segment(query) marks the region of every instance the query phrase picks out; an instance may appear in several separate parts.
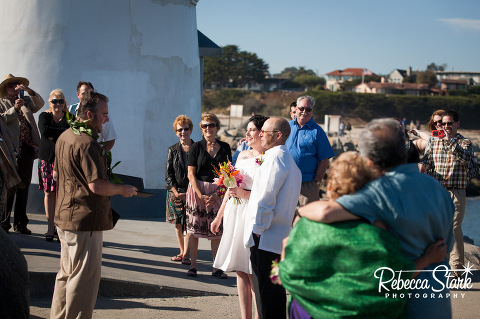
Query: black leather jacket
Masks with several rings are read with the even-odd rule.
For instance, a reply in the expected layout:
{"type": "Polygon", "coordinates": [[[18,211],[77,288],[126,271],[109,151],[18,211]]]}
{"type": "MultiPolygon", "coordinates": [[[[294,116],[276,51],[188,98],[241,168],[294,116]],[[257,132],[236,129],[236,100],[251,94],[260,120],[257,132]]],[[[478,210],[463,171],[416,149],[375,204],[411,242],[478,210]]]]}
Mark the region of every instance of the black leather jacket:
{"type": "Polygon", "coordinates": [[[174,187],[181,193],[186,192],[189,182],[187,175],[187,164],[184,160],[183,154],[184,152],[179,141],[179,143],[173,145],[168,148],[168,153],[167,157],[165,177],[166,183],[166,189],[169,190],[174,187]]]}

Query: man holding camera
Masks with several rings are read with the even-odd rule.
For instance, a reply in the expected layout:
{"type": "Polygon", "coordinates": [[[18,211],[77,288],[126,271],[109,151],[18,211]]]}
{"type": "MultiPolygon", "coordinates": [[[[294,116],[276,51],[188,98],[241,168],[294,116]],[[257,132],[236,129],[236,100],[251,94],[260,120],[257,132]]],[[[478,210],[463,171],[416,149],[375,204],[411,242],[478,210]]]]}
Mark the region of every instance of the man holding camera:
{"type": "Polygon", "coordinates": [[[457,132],[460,125],[459,117],[457,113],[453,111],[446,111],[441,115],[442,119],[442,128],[437,136],[430,138],[427,144],[424,157],[420,166],[422,172],[429,174],[444,186],[449,193],[455,206],[453,230],[455,241],[453,248],[450,254],[450,258],[449,262],[455,276],[460,276],[456,270],[463,269],[464,256],[463,233],[461,227],[465,212],[466,194],[465,189],[468,185],[467,172],[468,164],[474,155],[473,149],[471,141],[467,139],[457,132]]]}
{"type": "Polygon", "coordinates": [[[28,196],[28,192],[31,181],[33,165],[34,161],[37,157],[40,141],[40,135],[33,114],[40,110],[43,106],[44,102],[40,95],[27,86],[30,84],[28,79],[21,77],[16,77],[9,73],[0,84],[0,115],[6,124],[12,136],[14,148],[17,153],[17,171],[25,187],[17,189],[16,193],[9,195],[7,201],[7,208],[3,216],[0,216],[1,227],[8,233],[9,229],[11,228],[10,219],[14,199],[16,195],[15,203],[14,228],[19,233],[30,235],[31,231],[26,227],[29,221],[26,212],[28,196]],[[24,92],[27,92],[29,96],[24,96],[24,92]]]}

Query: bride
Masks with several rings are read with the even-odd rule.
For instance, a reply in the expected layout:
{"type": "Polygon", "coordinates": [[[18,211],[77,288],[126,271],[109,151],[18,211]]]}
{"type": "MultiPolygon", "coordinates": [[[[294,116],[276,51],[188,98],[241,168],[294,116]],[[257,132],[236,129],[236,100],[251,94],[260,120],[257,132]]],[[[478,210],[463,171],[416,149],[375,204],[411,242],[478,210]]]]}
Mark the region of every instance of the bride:
{"type": "MultiPolygon", "coordinates": [[[[211,225],[211,232],[217,233],[223,218],[223,234],[214,263],[214,267],[226,271],[231,271],[235,270],[237,275],[237,285],[242,319],[248,319],[252,318],[252,308],[253,290],[252,271],[250,263],[250,250],[244,247],[243,239],[244,219],[244,211],[247,206],[254,175],[257,169],[262,164],[262,157],[265,150],[261,145],[260,138],[260,133],[263,123],[269,118],[262,115],[254,115],[249,120],[246,133],[246,140],[247,144],[252,149],[242,151],[239,155],[235,167],[240,170],[240,174],[244,177],[242,188],[238,187],[230,189],[226,192],[224,199],[216,217],[211,225]],[[241,204],[235,204],[234,197],[241,198],[241,204]]],[[[257,310],[254,317],[258,318],[257,310]]]]}

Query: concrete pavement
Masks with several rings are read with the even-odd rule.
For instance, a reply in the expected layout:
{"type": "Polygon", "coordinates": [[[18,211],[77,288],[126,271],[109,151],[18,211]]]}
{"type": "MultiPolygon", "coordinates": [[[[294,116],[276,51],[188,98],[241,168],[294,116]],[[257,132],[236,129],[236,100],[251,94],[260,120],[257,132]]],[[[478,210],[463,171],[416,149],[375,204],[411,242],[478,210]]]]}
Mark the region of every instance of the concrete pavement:
{"type": "MultiPolygon", "coordinates": [[[[240,318],[235,273],[229,272],[229,279],[223,280],[211,276],[212,266],[210,249],[208,240],[199,240],[199,249],[198,278],[192,278],[185,275],[189,267],[170,260],[178,251],[173,225],[157,220],[142,220],[120,219],[114,230],[105,232],[102,268],[102,278],[94,318],[170,318],[174,316],[180,318],[240,318]]],[[[31,282],[31,318],[48,318],[55,275],[59,268],[60,244],[56,242],[46,242],[44,236],[46,229],[46,219],[44,215],[31,213],[29,227],[33,232],[32,236],[21,235],[13,232],[9,235],[20,248],[28,263],[31,282]]],[[[458,290],[458,298],[452,298],[453,318],[476,318],[480,310],[480,283],[476,282],[462,297],[458,290]]]]}

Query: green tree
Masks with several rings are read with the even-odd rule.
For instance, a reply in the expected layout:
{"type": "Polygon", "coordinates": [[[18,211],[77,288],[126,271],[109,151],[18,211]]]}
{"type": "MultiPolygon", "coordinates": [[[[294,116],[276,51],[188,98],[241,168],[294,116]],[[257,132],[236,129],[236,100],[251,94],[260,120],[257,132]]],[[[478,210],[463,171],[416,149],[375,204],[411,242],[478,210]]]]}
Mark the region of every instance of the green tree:
{"type": "Polygon", "coordinates": [[[426,71],[443,71],[447,68],[447,64],[446,63],[439,65],[436,64],[432,62],[431,64],[427,65],[426,71]]]}
{"type": "Polygon", "coordinates": [[[314,71],[310,69],[306,69],[305,67],[301,66],[299,68],[295,67],[288,67],[283,70],[279,75],[280,79],[281,78],[289,79],[293,81],[296,78],[303,75],[312,75],[316,76],[316,75],[314,71]]]}
{"type": "Polygon", "coordinates": [[[254,53],[252,53],[245,51],[240,51],[238,46],[234,45],[228,45],[222,48],[223,52],[220,56],[215,58],[209,57],[205,57],[204,72],[204,85],[209,84],[215,84],[221,87],[243,87],[245,84],[253,82],[261,83],[263,82],[268,71],[268,65],[254,53]]]}
{"type": "Polygon", "coordinates": [[[415,83],[415,81],[414,77],[409,76],[405,76],[402,82],[403,83],[415,83]]]}
{"type": "Polygon", "coordinates": [[[313,75],[305,73],[295,77],[294,82],[299,84],[304,87],[308,90],[314,89],[316,87],[322,87],[325,85],[326,81],[323,77],[318,77],[317,75],[313,75]]]}
{"type": "Polygon", "coordinates": [[[417,83],[421,84],[423,83],[428,84],[429,88],[434,87],[437,85],[438,81],[434,71],[430,70],[428,70],[424,71],[418,72],[417,77],[417,83]]]}

